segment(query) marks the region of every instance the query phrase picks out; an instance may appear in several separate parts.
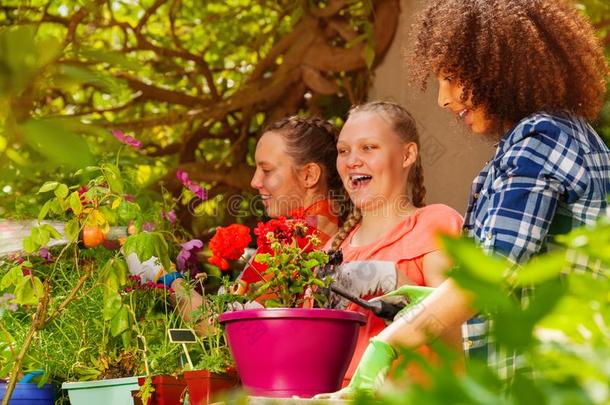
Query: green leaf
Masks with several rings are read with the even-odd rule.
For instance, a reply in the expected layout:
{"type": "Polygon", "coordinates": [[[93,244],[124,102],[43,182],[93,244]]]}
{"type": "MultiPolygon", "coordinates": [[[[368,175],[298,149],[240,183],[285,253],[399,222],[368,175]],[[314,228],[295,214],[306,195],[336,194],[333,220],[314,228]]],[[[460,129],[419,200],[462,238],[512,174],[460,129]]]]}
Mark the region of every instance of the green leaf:
{"type": "Polygon", "coordinates": [[[82,211],[83,207],[81,202],[79,193],[76,191],[70,194],[69,203],[71,208],[75,215],[79,215],[82,211]]]}
{"type": "Polygon", "coordinates": [[[124,260],[113,258],[106,263],[101,272],[100,279],[106,288],[104,293],[112,294],[116,294],[122,286],[124,286],[127,280],[127,270],[124,260]]]}
{"type": "Polygon", "coordinates": [[[54,193],[58,198],[65,199],[68,195],[69,191],[68,187],[64,184],[59,184],[54,193]]]}
{"type": "Polygon", "coordinates": [[[521,268],[516,270],[514,276],[513,284],[520,286],[535,285],[554,278],[566,267],[565,252],[561,251],[547,255],[536,257],[521,268]]]}
{"type": "Polygon", "coordinates": [[[102,206],[98,208],[100,212],[109,224],[116,224],[118,220],[118,216],[116,212],[110,207],[106,206],[102,206]]]}
{"type": "Polygon", "coordinates": [[[48,181],[43,184],[38,191],[38,193],[42,193],[54,190],[60,184],[56,181],[48,181]]]}
{"type": "Polygon", "coordinates": [[[22,265],[13,267],[4,275],[0,281],[0,290],[4,290],[11,286],[15,286],[23,277],[22,265]]]}
{"type": "Polygon", "coordinates": [[[80,50],[79,55],[91,60],[107,63],[113,66],[118,67],[122,67],[128,70],[136,71],[142,67],[139,62],[134,60],[130,60],[127,56],[122,53],[118,52],[108,51],[100,49],[89,49],[87,50],[80,50]]]}
{"type": "Polygon", "coordinates": [[[58,164],[62,164],[77,169],[89,165],[92,161],[91,153],[85,140],[80,136],[67,130],[64,125],[56,120],[42,120],[30,119],[21,125],[21,128],[29,145],[51,161],[58,164]]]}
{"type": "Polygon", "coordinates": [[[122,305],[119,310],[112,319],[110,323],[110,329],[112,337],[116,337],[129,328],[129,314],[128,309],[126,305],[122,305]]]}
{"type": "Polygon", "coordinates": [[[67,239],[71,242],[73,242],[77,240],[80,230],[80,224],[78,220],[79,219],[72,219],[67,222],[64,227],[64,231],[67,239]]]}
{"type": "Polygon", "coordinates": [[[72,65],[61,65],[58,73],[53,79],[61,86],[69,86],[67,87],[77,86],[81,84],[88,83],[93,85],[104,92],[111,94],[120,90],[118,81],[110,76],[95,72],[84,67],[72,65]]]}
{"type": "Polygon", "coordinates": [[[455,239],[447,237],[443,239],[443,244],[446,250],[460,267],[460,271],[466,271],[470,273],[475,277],[487,282],[494,283],[502,283],[505,279],[505,275],[510,266],[508,262],[503,258],[487,255],[468,238],[461,238],[455,239]]]}
{"type": "Polygon", "coordinates": [[[110,164],[102,164],[102,171],[107,182],[112,192],[119,194],[123,194],[123,183],[119,169],[116,165],[110,164]]]}
{"type": "Polygon", "coordinates": [[[22,305],[34,305],[38,303],[44,292],[44,288],[42,283],[39,278],[34,276],[28,275],[18,282],[14,292],[15,296],[15,303],[22,305]]]}
{"type": "Polygon", "coordinates": [[[139,207],[135,204],[128,201],[122,200],[120,203],[118,210],[119,218],[124,221],[134,220],[138,215],[139,211],[139,207]]]}
{"type": "Polygon", "coordinates": [[[140,261],[143,262],[149,259],[153,256],[157,257],[165,269],[169,269],[171,266],[168,253],[168,246],[162,234],[155,232],[143,232],[138,234],[132,235],[127,238],[123,247],[126,256],[132,253],[136,253],[140,261]]]}
{"type": "Polygon", "coordinates": [[[50,238],[49,232],[41,227],[33,227],[31,230],[31,238],[34,243],[40,246],[46,246],[50,238]]]}
{"type": "Polygon", "coordinates": [[[39,246],[34,241],[30,235],[22,240],[24,250],[28,253],[32,253],[37,250],[39,246]]]}
{"type": "Polygon", "coordinates": [[[44,224],[40,226],[41,229],[45,231],[54,239],[61,239],[62,237],[62,235],[52,226],[48,224],[44,224]]]}
{"type": "Polygon", "coordinates": [[[104,298],[103,313],[103,317],[104,321],[108,321],[113,319],[119,312],[122,309],[123,305],[120,295],[116,292],[113,294],[109,294],[104,298]]]}
{"type": "Polygon", "coordinates": [[[41,221],[46,217],[52,205],[54,200],[47,200],[43,206],[42,206],[38,215],[38,220],[41,221]]]}

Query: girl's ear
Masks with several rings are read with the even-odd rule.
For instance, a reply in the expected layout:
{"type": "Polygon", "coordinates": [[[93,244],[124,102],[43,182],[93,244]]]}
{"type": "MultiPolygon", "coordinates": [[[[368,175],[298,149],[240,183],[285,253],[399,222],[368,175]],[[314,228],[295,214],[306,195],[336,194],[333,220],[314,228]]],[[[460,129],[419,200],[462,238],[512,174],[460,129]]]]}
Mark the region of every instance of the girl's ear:
{"type": "Polygon", "coordinates": [[[404,145],[403,161],[403,165],[402,163],[403,168],[407,168],[413,165],[416,161],[419,153],[417,144],[414,142],[410,142],[404,145]]]}
{"type": "Polygon", "coordinates": [[[313,188],[317,186],[320,180],[322,174],[322,170],[319,164],[313,163],[308,163],[301,167],[299,177],[302,185],[306,188],[313,188]]]}

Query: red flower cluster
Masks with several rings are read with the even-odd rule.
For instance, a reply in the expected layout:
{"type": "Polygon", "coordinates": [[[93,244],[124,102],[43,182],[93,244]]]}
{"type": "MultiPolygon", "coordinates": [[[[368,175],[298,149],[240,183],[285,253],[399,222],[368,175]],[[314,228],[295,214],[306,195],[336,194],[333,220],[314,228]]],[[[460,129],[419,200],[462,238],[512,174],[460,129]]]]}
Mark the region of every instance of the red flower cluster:
{"type": "Polygon", "coordinates": [[[240,224],[232,224],[227,227],[219,227],[209,243],[209,247],[212,253],[212,257],[207,260],[212,264],[223,270],[227,270],[229,266],[228,260],[235,260],[240,258],[251,240],[250,231],[248,227],[240,224]]]}
{"type": "MultiPolygon", "coordinates": [[[[307,225],[305,221],[301,219],[295,219],[287,220],[284,216],[279,218],[270,220],[264,223],[260,221],[254,231],[257,238],[257,253],[270,253],[273,251],[271,247],[270,234],[272,234],[274,241],[278,242],[283,245],[291,244],[295,241],[301,249],[307,247],[309,240],[308,236],[312,235],[316,232],[314,228],[307,225]]],[[[311,251],[314,247],[310,245],[305,251],[311,251]]]]}

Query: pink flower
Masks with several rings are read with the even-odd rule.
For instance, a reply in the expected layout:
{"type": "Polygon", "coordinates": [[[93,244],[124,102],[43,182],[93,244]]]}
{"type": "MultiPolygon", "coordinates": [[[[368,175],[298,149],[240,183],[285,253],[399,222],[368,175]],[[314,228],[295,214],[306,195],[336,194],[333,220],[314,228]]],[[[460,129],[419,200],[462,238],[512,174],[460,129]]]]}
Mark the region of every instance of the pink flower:
{"type": "Polygon", "coordinates": [[[189,179],[188,175],[185,171],[181,170],[176,170],[176,176],[181,183],[195,194],[199,199],[203,201],[207,200],[207,194],[205,190],[200,186],[195,183],[189,179]]]}
{"type": "Polygon", "coordinates": [[[177,217],[175,212],[173,210],[167,211],[169,212],[162,211],[162,217],[168,221],[169,221],[171,225],[175,225],[177,221],[177,217]]]}
{"type": "Polygon", "coordinates": [[[45,247],[41,247],[38,252],[40,257],[44,260],[44,264],[49,264],[53,262],[53,257],[49,250],[45,247]]]}
{"type": "Polygon", "coordinates": [[[199,263],[195,254],[203,249],[203,242],[198,239],[194,239],[181,245],[182,249],[179,253],[176,259],[176,262],[178,269],[183,271],[187,269],[191,269],[195,267],[198,267],[199,263]]]}
{"type": "Polygon", "coordinates": [[[125,135],[122,131],[114,129],[112,130],[111,131],[113,136],[121,142],[136,149],[140,148],[142,146],[142,142],[129,135],[125,135]]]}

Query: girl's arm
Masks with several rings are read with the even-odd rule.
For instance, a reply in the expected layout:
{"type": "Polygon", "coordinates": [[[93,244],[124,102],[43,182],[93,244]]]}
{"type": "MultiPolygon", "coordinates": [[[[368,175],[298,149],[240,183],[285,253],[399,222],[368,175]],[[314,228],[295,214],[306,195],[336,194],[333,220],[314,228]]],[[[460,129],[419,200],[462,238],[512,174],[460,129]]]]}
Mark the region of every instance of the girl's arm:
{"type": "Polygon", "coordinates": [[[459,327],[477,312],[471,308],[471,297],[468,293],[457,286],[453,280],[448,279],[440,285],[424,300],[407,312],[381,332],[376,338],[395,347],[416,348],[428,342],[435,337],[441,336],[453,329],[459,327]]]}

